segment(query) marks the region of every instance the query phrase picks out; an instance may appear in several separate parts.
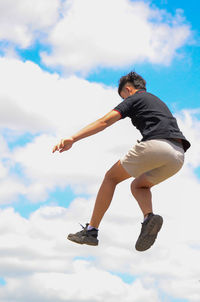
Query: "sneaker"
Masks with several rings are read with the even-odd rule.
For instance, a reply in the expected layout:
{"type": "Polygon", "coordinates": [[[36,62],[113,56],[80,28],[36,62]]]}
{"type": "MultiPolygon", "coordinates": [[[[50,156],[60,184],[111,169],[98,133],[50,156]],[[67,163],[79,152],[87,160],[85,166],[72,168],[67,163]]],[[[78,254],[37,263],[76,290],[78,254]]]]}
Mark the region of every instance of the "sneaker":
{"type": "Polygon", "coordinates": [[[67,238],[69,240],[79,244],[85,244],[95,246],[99,245],[98,244],[98,240],[97,238],[98,234],[98,230],[94,229],[90,230],[86,230],[89,224],[88,222],[85,227],[82,226],[83,230],[74,234],[69,234],[67,238]]]}
{"type": "Polygon", "coordinates": [[[142,223],[142,227],[141,232],[136,243],[135,247],[137,251],[144,251],[150,248],[154,243],[157,237],[157,235],[161,228],[163,223],[163,219],[162,217],[158,215],[153,215],[155,214],[151,213],[146,220],[142,223]]]}

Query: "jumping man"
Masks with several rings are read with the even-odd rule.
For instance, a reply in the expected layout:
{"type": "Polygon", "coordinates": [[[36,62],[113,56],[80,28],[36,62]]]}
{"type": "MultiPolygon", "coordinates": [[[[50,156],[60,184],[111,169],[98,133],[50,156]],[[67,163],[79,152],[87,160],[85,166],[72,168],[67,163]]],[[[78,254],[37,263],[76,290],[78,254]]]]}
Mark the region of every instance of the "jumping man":
{"type": "Polygon", "coordinates": [[[82,230],[74,234],[69,234],[68,239],[79,244],[98,245],[98,230],[100,223],[112,200],[116,185],[132,176],[134,179],[131,184],[131,191],[134,197],[137,201],[144,216],[141,231],[135,246],[136,250],[140,251],[144,251],[150,248],[155,241],[156,237],[162,226],[163,218],[159,215],[153,214],[151,188],[177,173],[182,168],[184,161],[184,154],[190,146],[189,142],[184,136],[180,130],[176,120],[164,102],[154,95],[146,91],[146,82],[141,76],[134,72],[131,72],[127,75],[120,78],[118,92],[123,101],[117,106],[103,117],[92,123],[87,126],[74,135],[66,139],[62,139],[60,143],[53,148],[53,152],[58,151],[61,153],[70,149],[74,143],[82,139],[95,134],[110,126],[118,121],[127,117],[131,119],[132,123],[140,132],[142,136],[142,140],[137,142],[133,148],[129,150],[126,154],[107,171],[96,198],[96,201],[91,219],[82,230]]]}

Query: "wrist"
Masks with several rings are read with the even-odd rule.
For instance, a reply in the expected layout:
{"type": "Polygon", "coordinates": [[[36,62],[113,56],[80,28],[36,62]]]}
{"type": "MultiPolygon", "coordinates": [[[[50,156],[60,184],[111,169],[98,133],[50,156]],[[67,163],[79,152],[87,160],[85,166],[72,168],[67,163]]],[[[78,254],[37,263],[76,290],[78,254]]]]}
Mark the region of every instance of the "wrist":
{"type": "Polygon", "coordinates": [[[68,138],[72,140],[72,143],[75,143],[76,142],[76,138],[74,136],[70,136],[72,137],[68,138]]]}

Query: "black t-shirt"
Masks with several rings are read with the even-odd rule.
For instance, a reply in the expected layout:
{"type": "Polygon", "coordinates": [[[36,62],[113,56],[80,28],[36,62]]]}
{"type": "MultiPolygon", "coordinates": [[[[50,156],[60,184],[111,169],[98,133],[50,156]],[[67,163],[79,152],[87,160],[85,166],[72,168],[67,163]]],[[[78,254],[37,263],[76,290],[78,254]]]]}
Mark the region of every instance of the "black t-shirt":
{"type": "Polygon", "coordinates": [[[166,104],[153,94],[149,93],[144,90],[138,90],[135,94],[130,96],[123,101],[117,106],[113,109],[120,113],[122,119],[126,117],[131,118],[132,123],[140,132],[143,138],[142,141],[153,139],[171,139],[175,138],[182,139],[183,147],[185,151],[190,147],[190,143],[184,136],[180,130],[177,123],[176,118],[172,114],[166,104]]]}

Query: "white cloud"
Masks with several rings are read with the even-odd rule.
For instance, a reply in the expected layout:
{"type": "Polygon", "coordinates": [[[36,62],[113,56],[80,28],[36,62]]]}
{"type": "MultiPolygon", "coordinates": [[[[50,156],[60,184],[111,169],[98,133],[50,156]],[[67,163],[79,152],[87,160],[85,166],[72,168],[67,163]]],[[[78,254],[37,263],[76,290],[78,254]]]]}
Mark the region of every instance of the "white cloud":
{"type": "Polygon", "coordinates": [[[16,56],[15,47],[27,49],[37,41],[53,50],[51,53],[45,52],[40,53],[44,63],[49,66],[59,67],[66,73],[80,72],[85,74],[95,68],[101,67],[112,68],[120,67],[140,62],[149,62],[155,64],[169,64],[177,54],[180,48],[186,44],[192,35],[190,27],[184,18],[182,10],[177,10],[174,16],[170,15],[167,11],[161,10],[142,1],[116,0],[65,0],[67,1],[55,0],[50,1],[42,0],[35,0],[34,3],[30,0],[16,0],[14,6],[12,0],[2,0],[0,4],[0,41],[2,41],[1,48],[7,57],[11,57],[16,56]]]}
{"type": "Polygon", "coordinates": [[[49,33],[48,42],[52,47],[52,53],[50,54],[43,52],[42,57],[45,64],[52,66],[59,66],[66,72],[80,71],[84,74],[94,68],[101,66],[110,68],[123,66],[146,61],[155,64],[169,64],[176,55],[179,48],[186,44],[188,39],[191,35],[190,28],[185,22],[182,16],[182,11],[177,10],[175,16],[172,16],[165,11],[150,7],[149,4],[141,1],[113,0],[76,0],[74,1],[66,1],[63,10],[63,17],[56,23],[54,28],[49,33]]]}
{"type": "Polygon", "coordinates": [[[9,301],[9,298],[15,301],[26,301],[28,295],[32,297],[32,301],[83,301],[106,301],[111,302],[115,301],[117,296],[120,300],[124,297],[123,301],[133,301],[138,302],[144,299],[151,299],[154,301],[158,301],[156,290],[145,287],[139,279],[131,285],[126,284],[118,277],[106,271],[97,265],[93,264],[88,261],[80,260],[73,261],[73,258],[86,255],[89,251],[88,247],[84,250],[78,250],[72,245],[67,243],[65,239],[66,235],[66,225],[72,225],[74,211],[73,207],[69,210],[57,207],[43,208],[32,214],[29,220],[24,219],[10,209],[0,211],[1,240],[0,247],[0,268],[5,277],[6,285],[0,289],[0,295],[1,301],[9,301]]]}
{"type": "Polygon", "coordinates": [[[21,194],[33,202],[45,201],[49,192],[57,186],[64,188],[68,185],[80,192],[90,193],[91,199],[76,198],[67,209],[59,207],[44,207],[31,214],[30,219],[25,219],[11,209],[0,210],[0,272],[7,282],[6,286],[0,287],[0,297],[2,302],[7,302],[12,299],[16,302],[27,301],[27,297],[31,296],[33,301],[62,301],[65,295],[70,294],[68,301],[81,301],[82,295],[92,302],[97,297],[109,302],[116,300],[115,290],[121,298],[126,290],[126,301],[140,301],[147,300],[160,302],[158,295],[159,289],[177,298],[184,298],[194,302],[199,292],[198,282],[200,273],[198,265],[199,245],[196,231],[199,219],[199,182],[193,171],[199,166],[199,121],[194,118],[194,113],[187,111],[178,114],[178,120],[181,130],[191,141],[193,147],[186,154],[186,163],[181,172],[153,190],[154,210],[164,216],[164,226],[154,247],[145,253],[137,253],[133,247],[140,231],[140,211],[130,192],[129,181],[120,184],[116,191],[113,202],[100,227],[100,247],[78,246],[66,240],[67,233],[79,231],[79,224],[89,221],[93,206],[95,195],[105,172],[139,137],[138,132],[129,125],[130,121],[121,121],[100,134],[77,143],[71,151],[61,154],[51,154],[52,147],[63,134],[68,135],[112,109],[120,100],[114,89],[82,80],[76,77],[62,78],[46,73],[30,62],[23,63],[16,60],[0,59],[0,77],[2,88],[0,93],[2,114],[1,129],[8,127],[14,131],[22,133],[28,130],[34,134],[39,132],[33,140],[22,147],[9,150],[5,138],[0,137],[1,164],[2,168],[0,176],[1,184],[1,203],[7,204],[21,194]],[[101,289],[94,288],[92,297],[83,288],[79,280],[88,277],[88,271],[101,280],[101,289]],[[125,284],[109,271],[127,273],[137,277],[137,281],[130,285],[125,284]],[[15,165],[20,165],[22,174],[17,176],[14,172],[15,165]],[[86,262],[74,260],[75,257],[93,257],[86,262]],[[70,291],[66,290],[66,280],[71,284],[70,291]],[[35,118],[28,123],[31,112],[35,118]],[[9,112],[13,113],[15,108],[17,108],[10,119],[9,112]],[[77,280],[78,288],[72,286],[77,280]],[[109,283],[110,292],[106,291],[109,283]],[[137,290],[138,296],[133,295],[137,290]]]}
{"type": "Polygon", "coordinates": [[[184,111],[178,113],[177,117],[179,124],[180,127],[184,133],[186,137],[189,137],[192,144],[192,148],[189,151],[190,156],[188,157],[189,163],[190,164],[192,168],[197,168],[200,164],[199,151],[200,153],[200,144],[198,143],[200,140],[200,123],[198,117],[197,119],[198,110],[199,109],[195,110],[182,110],[184,111]]]}
{"type": "Polygon", "coordinates": [[[26,193],[26,188],[24,184],[22,183],[21,179],[13,178],[12,176],[8,176],[6,175],[5,179],[0,181],[0,200],[1,198],[0,204],[8,204],[13,202],[14,201],[18,200],[18,198],[20,194],[23,195],[26,193]]]}
{"type": "Polygon", "coordinates": [[[161,302],[159,295],[161,291],[175,298],[186,299],[192,302],[198,302],[199,286],[199,266],[197,265],[199,257],[199,243],[194,230],[198,221],[199,205],[198,200],[191,200],[189,187],[195,196],[199,196],[199,184],[194,184],[193,179],[188,179],[184,171],[156,189],[153,194],[155,211],[163,215],[164,219],[164,225],[154,246],[144,253],[135,252],[134,245],[140,230],[139,211],[137,204],[130,195],[128,183],[121,184],[117,190],[111,207],[101,224],[99,237],[100,243],[98,247],[80,246],[66,240],[66,235],[79,229],[78,222],[83,222],[90,216],[93,205],[93,199],[88,200],[78,198],[66,209],[59,207],[43,207],[31,214],[30,219],[25,219],[11,209],[0,210],[0,270],[6,281],[6,285],[0,288],[0,295],[1,301],[6,302],[13,298],[15,302],[27,301],[27,296],[31,296],[32,301],[43,301],[47,302],[58,301],[100,301],[113,302],[117,295],[119,300],[140,302],[147,299],[152,301],[161,302]],[[114,275],[119,272],[134,275],[137,279],[130,284],[125,283],[119,278],[114,275]],[[92,290],[88,289],[92,283],[92,290]],[[82,260],[85,256],[88,260],[82,260]],[[189,210],[192,215],[188,215],[189,210]]]}
{"type": "MultiPolygon", "coordinates": [[[[76,192],[90,193],[91,199],[76,198],[67,209],[59,207],[43,207],[32,213],[28,219],[23,218],[11,208],[0,210],[0,275],[6,280],[6,286],[0,286],[0,302],[24,302],[99,301],[112,302],[117,300],[127,302],[131,301],[135,302],[146,301],[161,302],[159,296],[162,291],[176,298],[197,302],[199,297],[199,245],[197,234],[199,215],[199,180],[194,173],[194,169],[199,167],[199,122],[190,111],[186,111],[178,116],[179,125],[185,135],[191,140],[193,147],[187,153],[185,166],[180,173],[153,190],[154,210],[164,216],[164,226],[154,247],[145,253],[137,253],[133,248],[140,230],[140,211],[129,190],[129,181],[119,185],[110,209],[106,214],[100,228],[100,247],[78,246],[66,240],[67,233],[79,231],[79,224],[89,221],[93,206],[95,195],[105,172],[140,136],[135,129],[130,130],[129,121],[123,121],[97,136],[78,143],[68,153],[51,155],[52,146],[63,136],[70,135],[81,127],[112,109],[120,100],[114,89],[80,79],[74,76],[64,79],[55,74],[49,74],[30,62],[23,63],[18,60],[0,58],[0,129],[8,129],[17,137],[28,131],[37,137],[24,146],[9,150],[6,138],[0,137],[0,203],[4,205],[15,201],[20,194],[32,202],[46,201],[49,193],[57,186],[63,188],[70,184],[76,192]],[[127,284],[113,274],[118,272],[127,273],[138,278],[131,284],[127,284]],[[22,174],[16,175],[15,166],[20,167],[22,174]],[[85,257],[89,260],[79,260],[85,257]]],[[[43,43],[49,43],[53,50],[52,54],[42,53],[43,62],[51,66],[60,65],[66,72],[77,71],[86,72],[99,66],[108,67],[124,66],[129,63],[148,61],[154,64],[169,64],[191,35],[190,29],[179,11],[173,16],[140,2],[105,0],[86,0],[64,1],[63,11],[61,1],[56,0],[48,1],[43,0],[33,1],[16,0],[14,5],[12,0],[2,0],[0,4],[0,38],[22,48],[28,48],[37,38],[43,43]]],[[[8,53],[14,49],[13,44],[8,53]]]]}
{"type": "MultiPolygon", "coordinates": [[[[52,155],[52,148],[62,137],[71,135],[82,127],[105,114],[121,101],[115,90],[111,88],[74,77],[63,79],[43,71],[33,63],[29,62],[23,63],[17,60],[0,59],[0,79],[2,84],[2,88],[0,93],[1,105],[1,118],[0,125],[1,129],[9,129],[13,131],[12,136],[17,135],[20,139],[20,135],[27,132],[37,135],[35,139],[24,147],[20,147],[10,152],[1,153],[5,161],[5,167],[9,170],[14,168],[16,164],[20,165],[27,179],[19,189],[19,193],[25,195],[32,200],[46,200],[46,192],[58,185],[62,187],[68,184],[76,185],[77,190],[85,189],[85,183],[91,183],[89,191],[93,191],[98,179],[103,177],[104,169],[107,165],[115,162],[123,151],[122,145],[126,140],[119,124],[93,139],[89,138],[87,146],[83,142],[79,142],[67,156],[52,155]],[[113,143],[105,144],[105,140],[110,141],[110,136],[117,137],[117,145],[113,147],[113,143]],[[85,162],[88,162],[87,169],[87,175],[85,175],[85,162]],[[100,161],[104,153],[104,167],[100,161]],[[99,175],[94,176],[98,168],[99,175]],[[84,175],[85,182],[81,183],[84,175]],[[100,142],[101,148],[98,147],[100,142]],[[66,166],[66,170],[62,168],[66,166]]],[[[131,142],[135,140],[131,138],[136,134],[135,128],[129,134],[131,142]]],[[[5,185],[1,192],[8,192],[8,196],[13,196],[5,185]]],[[[128,120],[123,124],[128,128],[128,120]]],[[[7,177],[5,184],[10,182],[7,177]]],[[[3,143],[7,143],[2,139],[3,143]]]]}
{"type": "MultiPolygon", "coordinates": [[[[16,136],[28,132],[37,135],[33,140],[22,147],[15,148],[12,152],[8,151],[5,140],[2,138],[1,149],[1,156],[4,161],[2,173],[2,203],[12,201],[12,197],[17,195],[17,191],[32,201],[45,201],[48,193],[57,186],[62,188],[67,185],[71,185],[76,190],[94,194],[106,170],[124,154],[141,136],[133,126],[130,132],[130,120],[121,121],[100,134],[87,139],[87,143],[83,140],[74,145],[71,151],[60,155],[51,153],[53,146],[63,137],[71,135],[82,127],[108,112],[121,101],[115,90],[111,88],[74,77],[62,78],[55,74],[50,74],[41,70],[38,66],[30,62],[23,63],[17,60],[0,59],[0,80],[2,84],[0,95],[1,102],[0,125],[1,129],[10,128],[16,136]],[[16,164],[21,166],[25,180],[10,172],[14,170],[16,164]],[[8,189],[10,185],[12,189],[8,189]],[[8,196],[6,199],[6,191],[8,196]]],[[[197,143],[199,139],[199,122],[193,118],[192,113],[186,111],[179,117],[179,123],[184,134],[189,137],[194,147],[189,150],[186,159],[186,168],[190,176],[195,180],[195,176],[192,169],[199,166],[199,147],[197,143]]]]}
{"type": "Polygon", "coordinates": [[[139,280],[132,285],[126,285],[119,278],[108,273],[91,267],[82,261],[78,261],[74,263],[75,271],[73,274],[50,273],[39,273],[27,278],[21,278],[17,280],[12,278],[8,278],[8,285],[4,287],[4,289],[0,290],[0,297],[5,297],[4,302],[8,301],[7,298],[15,296],[15,302],[20,301],[21,302],[29,300],[29,301],[48,302],[59,301],[57,302],[66,301],[88,301],[86,302],[98,301],[113,302],[119,299],[127,302],[131,301],[135,302],[139,302],[146,298],[156,302],[159,301],[156,293],[153,289],[145,289],[139,280]]]}
{"type": "Polygon", "coordinates": [[[84,111],[84,120],[86,123],[111,109],[121,100],[114,89],[98,84],[92,83],[74,76],[65,79],[60,77],[56,74],[50,74],[41,70],[36,64],[28,61],[24,63],[17,60],[2,58],[0,60],[0,80],[2,84],[0,93],[1,105],[1,119],[0,126],[9,128],[15,130],[21,130],[28,131],[34,134],[40,131],[68,133],[74,128],[84,124],[82,116],[84,111]],[[104,100],[104,106],[101,105],[104,100]],[[106,104],[105,99],[108,100],[106,104]]]}
{"type": "Polygon", "coordinates": [[[1,99],[0,108],[0,125],[11,130],[21,131],[24,132],[25,128],[28,132],[32,133],[36,133],[42,130],[44,131],[48,129],[46,125],[45,126],[45,122],[40,115],[40,113],[35,114],[29,110],[30,111],[26,111],[15,102],[15,100],[10,100],[5,97],[5,99],[2,95],[1,99]]]}
{"type": "Polygon", "coordinates": [[[34,2],[30,0],[15,0],[14,4],[12,0],[0,0],[0,40],[6,40],[12,43],[14,43],[23,48],[29,47],[33,43],[36,38],[40,37],[42,31],[44,34],[48,28],[54,24],[57,20],[59,16],[60,0],[53,0],[49,1],[43,0],[35,0],[34,2]]]}
{"type": "Polygon", "coordinates": [[[59,67],[66,73],[80,72],[85,74],[95,68],[101,67],[112,68],[120,67],[140,62],[149,62],[155,64],[169,64],[177,54],[180,48],[186,44],[192,35],[190,27],[183,16],[183,13],[179,8],[174,16],[170,15],[167,11],[161,10],[142,1],[118,0],[72,0],[54,0],[50,1],[42,0],[35,0],[34,5],[32,0],[16,0],[14,6],[12,0],[2,0],[0,3],[0,41],[2,41],[1,48],[8,57],[16,56],[15,47],[27,49],[37,41],[53,50],[51,53],[45,52],[40,53],[44,63],[49,66],[59,67]]]}

